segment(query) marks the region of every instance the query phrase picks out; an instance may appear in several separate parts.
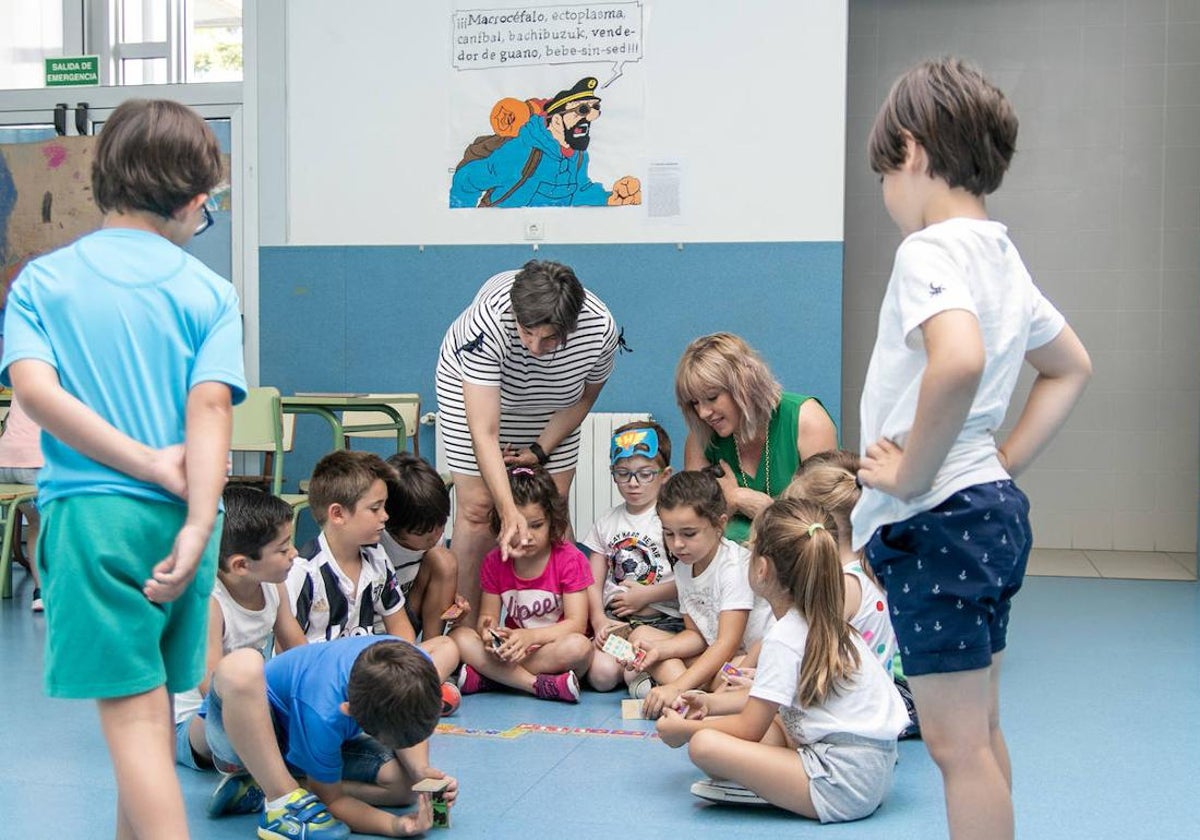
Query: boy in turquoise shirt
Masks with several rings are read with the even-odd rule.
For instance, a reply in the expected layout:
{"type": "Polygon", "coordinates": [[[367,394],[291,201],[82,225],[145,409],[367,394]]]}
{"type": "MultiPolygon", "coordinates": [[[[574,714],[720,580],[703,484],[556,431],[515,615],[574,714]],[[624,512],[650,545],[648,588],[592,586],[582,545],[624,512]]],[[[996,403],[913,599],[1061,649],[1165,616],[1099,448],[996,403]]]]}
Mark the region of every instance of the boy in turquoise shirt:
{"type": "Polygon", "coordinates": [[[118,837],[188,837],[181,792],[174,771],[169,693],[193,688],[203,677],[205,624],[221,529],[219,507],[230,441],[232,404],[244,398],[241,322],[234,288],[180,248],[212,222],[205,203],[223,177],[219,144],[201,117],[182,105],[164,100],[130,100],[113,111],[98,139],[92,170],[93,198],[104,215],[101,229],[30,263],[13,283],[6,311],[3,374],[41,428],[45,465],[38,482],[43,524],[39,557],[47,619],[45,685],[50,696],[96,699],[118,786],[118,837]]]}

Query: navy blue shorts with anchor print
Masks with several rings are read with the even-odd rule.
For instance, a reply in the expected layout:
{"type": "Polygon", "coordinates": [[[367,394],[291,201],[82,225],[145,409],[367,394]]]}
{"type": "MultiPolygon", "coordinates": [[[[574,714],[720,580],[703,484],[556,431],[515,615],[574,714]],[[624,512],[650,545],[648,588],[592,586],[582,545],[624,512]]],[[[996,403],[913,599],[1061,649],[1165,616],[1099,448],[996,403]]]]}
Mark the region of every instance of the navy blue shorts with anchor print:
{"type": "Polygon", "coordinates": [[[866,546],[867,560],[885,587],[906,677],[988,668],[994,654],[1004,649],[1012,598],[1021,587],[1032,543],[1028,500],[1010,479],[976,485],[957,491],[937,507],[878,529],[866,546]]]}

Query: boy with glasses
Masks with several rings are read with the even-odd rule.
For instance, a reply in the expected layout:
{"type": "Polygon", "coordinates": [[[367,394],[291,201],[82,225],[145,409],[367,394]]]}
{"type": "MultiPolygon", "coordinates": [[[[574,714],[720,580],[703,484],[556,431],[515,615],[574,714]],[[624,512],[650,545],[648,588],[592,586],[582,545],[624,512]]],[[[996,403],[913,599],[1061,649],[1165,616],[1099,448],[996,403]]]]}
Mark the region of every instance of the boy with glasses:
{"type": "Polygon", "coordinates": [[[613,433],[610,455],[612,477],[624,501],[597,519],[583,543],[589,549],[594,583],[589,589],[590,624],[597,649],[586,679],[595,690],[607,691],[616,687],[626,675],[633,677],[635,672],[626,670],[623,663],[601,649],[611,632],[627,635],[632,626],[647,624],[675,634],[683,628],[671,562],[662,541],[661,525],[655,506],[664,480],[670,475],[670,441],[665,429],[653,422],[634,422],[621,427],[613,433]]]}
{"type": "Polygon", "coordinates": [[[224,175],[218,142],[202,118],[184,105],[165,100],[129,100],[115,110],[98,138],[91,173],[93,197],[103,216],[102,228],[28,264],[12,286],[6,311],[3,371],[31,417],[42,426],[43,473],[39,476],[39,508],[43,516],[39,560],[47,620],[45,687],[51,697],[95,698],[117,781],[117,837],[188,837],[182,794],[174,770],[174,730],[169,693],[194,688],[204,676],[205,634],[222,526],[219,508],[230,444],[232,405],[245,397],[241,319],[234,287],[182,250],[206,218],[202,208],[224,175]]]}

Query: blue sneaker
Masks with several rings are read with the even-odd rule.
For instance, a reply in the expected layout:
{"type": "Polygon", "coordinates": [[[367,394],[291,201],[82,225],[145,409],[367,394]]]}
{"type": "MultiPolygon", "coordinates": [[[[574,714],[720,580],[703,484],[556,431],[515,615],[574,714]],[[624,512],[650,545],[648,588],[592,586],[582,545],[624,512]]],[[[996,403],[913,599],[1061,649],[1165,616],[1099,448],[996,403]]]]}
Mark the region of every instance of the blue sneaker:
{"type": "Polygon", "coordinates": [[[264,792],[249,774],[243,771],[237,773],[224,775],[209,800],[207,811],[209,817],[214,818],[229,814],[242,814],[257,813],[262,810],[264,801],[264,792]]]}
{"type": "Polygon", "coordinates": [[[350,834],[349,828],[330,814],[322,802],[316,796],[299,787],[290,794],[283,808],[266,810],[261,816],[257,836],[263,840],[345,840],[350,834]]]}

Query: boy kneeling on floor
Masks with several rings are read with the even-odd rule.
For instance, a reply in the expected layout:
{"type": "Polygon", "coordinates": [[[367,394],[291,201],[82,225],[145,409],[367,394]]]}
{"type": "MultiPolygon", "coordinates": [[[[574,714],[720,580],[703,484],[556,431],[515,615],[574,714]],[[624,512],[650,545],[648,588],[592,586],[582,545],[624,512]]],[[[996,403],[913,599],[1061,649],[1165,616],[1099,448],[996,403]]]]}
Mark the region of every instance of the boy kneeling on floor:
{"type": "Polygon", "coordinates": [[[360,636],[291,649],[264,663],[253,651],[234,651],[217,666],[206,701],[206,739],[214,765],[227,775],[214,793],[210,813],[233,813],[256,781],[266,798],[258,834],[259,838],[346,838],[350,831],[395,837],[420,834],[432,826],[433,814],[429,794],[414,794],[413,785],[424,779],[448,779],[442,798],[451,806],[457,794],[457,781],[429,765],[429,743],[441,711],[440,679],[427,654],[407,641],[391,636],[360,636]],[[417,811],[398,816],[379,807],[415,804],[417,811]],[[296,775],[306,776],[311,793],[297,784],[296,775]]]}

